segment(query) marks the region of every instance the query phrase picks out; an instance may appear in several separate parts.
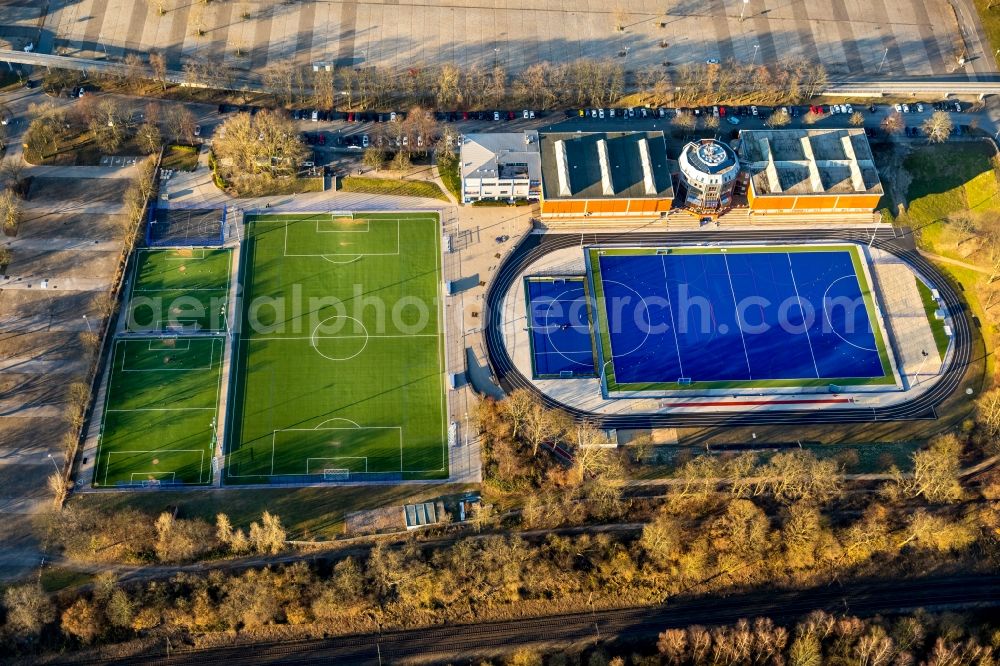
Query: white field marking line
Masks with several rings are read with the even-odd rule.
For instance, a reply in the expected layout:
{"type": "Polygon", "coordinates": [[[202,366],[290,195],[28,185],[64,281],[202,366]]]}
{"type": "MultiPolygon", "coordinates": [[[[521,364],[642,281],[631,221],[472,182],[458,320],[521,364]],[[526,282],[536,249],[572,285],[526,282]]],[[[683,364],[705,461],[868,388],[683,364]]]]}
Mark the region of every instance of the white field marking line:
{"type": "MultiPolygon", "coordinates": [[[[592,352],[588,351],[574,351],[564,352],[558,349],[554,351],[543,351],[534,353],[536,356],[557,355],[564,356],[568,354],[571,355],[575,354],[578,355],[592,355],[592,352]]],[[[580,364],[579,362],[566,358],[571,362],[576,364],[580,364]]]]}
{"type": "MultiPolygon", "coordinates": [[[[439,470],[426,470],[430,471],[443,471],[449,465],[450,457],[448,443],[447,430],[449,426],[448,401],[449,392],[443,376],[447,373],[446,346],[448,323],[444,313],[445,309],[445,299],[437,297],[437,315],[438,319],[435,327],[438,332],[437,348],[438,352],[438,374],[441,380],[440,401],[441,412],[440,417],[441,429],[440,434],[442,453],[442,462],[439,470]]],[[[444,281],[444,254],[442,246],[442,234],[444,226],[439,212],[426,219],[433,225],[434,246],[437,257],[435,264],[435,283],[439,290],[444,281]]],[[[401,449],[401,468],[403,465],[403,458],[401,449]]]]}
{"type": "MultiPolygon", "coordinates": [[[[323,230],[319,228],[322,221],[318,216],[316,219],[316,233],[369,233],[371,218],[361,218],[365,224],[365,229],[345,229],[323,230]]],[[[329,219],[324,222],[332,224],[335,220],[329,219]]],[[[345,216],[334,216],[337,217],[347,217],[345,216]]]]}
{"type": "Polygon", "coordinates": [[[109,409],[108,412],[119,412],[123,413],[134,412],[160,412],[183,411],[210,411],[216,408],[206,407],[185,407],[183,408],[140,408],[118,409],[109,409]]]}
{"type": "MultiPolygon", "coordinates": [[[[742,329],[742,324],[740,317],[739,308],[736,299],[734,287],[732,279],[732,275],[728,265],[728,255],[724,254],[723,255],[726,268],[728,281],[731,289],[731,293],[733,301],[734,312],[736,317],[736,324],[740,333],[742,344],[744,348],[744,353],[748,371],[748,380],[751,381],[753,380],[751,368],[744,336],[742,329]]],[[[818,369],[817,374],[818,377],[818,369]]]]}
{"type": "Polygon", "coordinates": [[[322,429],[325,424],[336,421],[342,421],[351,424],[354,429],[360,429],[361,427],[358,423],[350,419],[345,418],[341,417],[335,417],[322,422],[313,428],[313,430],[317,430],[322,429]]]}
{"type": "MultiPolygon", "coordinates": [[[[646,336],[643,341],[627,352],[623,354],[615,354],[612,342],[611,327],[611,319],[608,315],[608,329],[609,347],[611,347],[611,355],[612,359],[622,358],[631,354],[642,348],[650,335],[649,329],[646,332],[646,336]]],[[[602,276],[602,286],[604,283],[611,284],[618,284],[633,292],[639,299],[644,309],[647,313],[650,311],[644,297],[637,291],[631,287],[617,280],[605,280],[602,276]]],[[[605,295],[605,312],[607,309],[607,299],[606,290],[603,292],[605,295]]]]}
{"type": "Polygon", "coordinates": [[[669,291],[670,287],[665,265],[665,256],[661,256],[661,267],[664,278],[664,286],[667,298],[668,310],[670,314],[671,326],[675,342],[675,348],[679,367],[680,377],[685,377],[680,351],[676,325],[669,291]]]}
{"type": "Polygon", "coordinates": [[[805,320],[805,313],[802,305],[802,301],[797,288],[797,282],[794,275],[794,271],[791,260],[791,254],[786,251],[786,256],[788,261],[790,274],[792,279],[792,283],[800,309],[800,313],[803,318],[803,325],[810,351],[816,373],[816,378],[820,378],[820,374],[811,342],[811,337],[809,333],[807,322],[805,320]]]}
{"type": "Polygon", "coordinates": [[[138,293],[176,292],[189,292],[212,291],[226,291],[226,287],[218,286],[220,287],[207,287],[203,288],[189,287],[175,287],[167,288],[145,289],[135,289],[134,291],[138,293]]]}
{"type": "Polygon", "coordinates": [[[328,258],[331,257],[341,256],[346,257],[355,257],[350,261],[344,263],[351,263],[360,257],[371,256],[398,256],[400,252],[401,227],[399,218],[391,218],[386,220],[378,220],[387,222],[394,221],[396,225],[396,250],[393,252],[386,252],[382,253],[376,252],[351,253],[321,252],[309,254],[289,254],[287,250],[288,230],[289,225],[285,223],[284,230],[284,237],[283,256],[288,257],[320,257],[332,263],[339,263],[328,258]]]}
{"type": "MultiPolygon", "coordinates": [[[[842,280],[852,278],[857,279],[857,276],[849,274],[836,279],[830,283],[824,292],[823,299],[823,312],[829,322],[830,320],[830,313],[827,309],[827,298],[829,291],[833,285],[842,280]]],[[[830,330],[839,338],[846,343],[858,349],[877,353],[878,350],[861,346],[846,339],[838,332],[831,325],[830,330]]],[[[867,322],[867,309],[865,309],[866,319],[867,322]]],[[[874,327],[870,321],[868,325],[874,327]]]]}
{"type": "MultiPolygon", "coordinates": [[[[196,260],[201,260],[206,259],[208,250],[204,248],[191,248],[192,255],[187,257],[177,256],[165,256],[163,260],[170,261],[184,261],[193,259],[196,260]],[[201,256],[193,256],[195,251],[201,252],[201,256]]],[[[151,253],[155,252],[172,253],[176,254],[180,250],[170,249],[149,249],[144,251],[151,253]]]]}
{"type": "Polygon", "coordinates": [[[332,264],[339,265],[347,265],[361,260],[363,257],[359,255],[355,256],[349,260],[345,261],[331,259],[330,256],[324,255],[319,255],[322,259],[332,264]]]}
{"type": "Polygon", "coordinates": [[[241,336],[241,340],[253,341],[310,340],[339,339],[366,338],[437,338],[440,334],[397,334],[375,335],[355,335],[330,336],[287,336],[269,337],[241,336]]]}
{"type": "Polygon", "coordinates": [[[160,342],[167,340],[171,340],[180,341],[180,338],[176,337],[169,337],[150,339],[147,351],[151,351],[154,352],[159,351],[182,350],[186,351],[190,349],[190,337],[183,340],[188,345],[184,347],[164,347],[153,349],[153,343],[160,342]]]}
{"type": "Polygon", "coordinates": [[[200,452],[199,479],[200,483],[204,466],[204,450],[200,449],[188,449],[184,450],[166,449],[159,450],[139,450],[117,451],[108,452],[106,460],[104,483],[105,488],[108,484],[107,479],[111,463],[111,457],[116,454],[122,455],[140,453],[158,454],[165,453],[183,453],[200,452]]]}
{"type": "Polygon", "coordinates": [[[132,472],[130,475],[130,482],[134,482],[136,476],[148,476],[152,475],[157,476],[165,476],[169,475],[170,480],[176,480],[176,472],[168,472],[148,471],[146,472],[132,472]]]}
{"type": "MultiPolygon", "coordinates": [[[[331,457],[311,457],[306,459],[306,475],[314,474],[316,473],[310,471],[311,461],[327,461],[350,460],[363,460],[364,462],[365,468],[363,473],[368,473],[368,456],[333,456],[331,457]]],[[[340,468],[346,471],[351,472],[350,468],[340,468]]],[[[318,472],[321,474],[329,467],[318,472]]]]}
{"type": "MultiPolygon", "coordinates": [[[[289,429],[278,429],[272,431],[272,446],[271,473],[266,475],[261,474],[249,475],[238,475],[241,476],[278,476],[286,474],[275,474],[274,469],[274,459],[276,448],[276,436],[278,432],[313,432],[317,430],[329,430],[333,431],[342,430],[356,431],[360,428],[288,428],[289,429]]],[[[360,430],[397,430],[400,446],[400,456],[401,470],[402,472],[403,440],[401,426],[363,426],[360,430]]]]}
{"type": "MultiPolygon", "coordinates": [[[[558,354],[572,364],[586,367],[587,363],[583,363],[574,360],[565,354],[554,343],[550,334],[550,330],[549,317],[552,309],[550,304],[560,302],[558,298],[571,291],[575,291],[579,289],[581,293],[580,295],[581,299],[576,299],[565,301],[569,303],[575,303],[585,297],[585,294],[582,287],[571,287],[559,294],[556,300],[549,302],[550,307],[547,308],[544,320],[543,330],[545,331],[542,335],[547,339],[549,345],[555,352],[542,352],[543,355],[554,353],[558,354]]],[[[565,352],[569,354],[573,353],[580,354],[585,352],[578,351],[576,352],[565,352]]]]}

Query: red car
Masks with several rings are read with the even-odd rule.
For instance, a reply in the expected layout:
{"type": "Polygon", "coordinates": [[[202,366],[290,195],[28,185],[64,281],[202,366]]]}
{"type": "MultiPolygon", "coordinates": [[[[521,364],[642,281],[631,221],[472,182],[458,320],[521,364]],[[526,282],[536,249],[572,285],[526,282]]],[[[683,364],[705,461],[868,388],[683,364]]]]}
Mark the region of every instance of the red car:
{"type": "Polygon", "coordinates": [[[347,115],[347,122],[354,122],[354,112],[349,112],[347,115]]]}
{"type": "Polygon", "coordinates": [[[469,114],[467,111],[463,111],[462,114],[462,119],[466,121],[469,120],[469,114]]]}
{"type": "Polygon", "coordinates": [[[721,117],[725,117],[726,115],[726,107],[720,105],[719,110],[719,116],[721,117]]]}

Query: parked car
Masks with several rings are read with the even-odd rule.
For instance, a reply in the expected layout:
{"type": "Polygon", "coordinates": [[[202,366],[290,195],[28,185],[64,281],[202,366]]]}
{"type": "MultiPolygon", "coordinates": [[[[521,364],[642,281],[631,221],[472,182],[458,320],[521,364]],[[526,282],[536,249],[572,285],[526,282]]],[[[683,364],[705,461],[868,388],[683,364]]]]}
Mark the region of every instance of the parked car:
{"type": "Polygon", "coordinates": [[[598,109],[598,116],[601,120],[605,118],[605,112],[603,108],[599,108],[601,109],[598,109]]]}
{"type": "Polygon", "coordinates": [[[740,122],[739,118],[735,116],[728,116],[726,119],[730,124],[734,125],[738,125],[740,122]]]}
{"type": "Polygon", "coordinates": [[[195,137],[200,137],[201,135],[202,129],[201,125],[195,125],[193,133],[195,137]]]}
{"type": "Polygon", "coordinates": [[[756,105],[751,105],[750,110],[752,116],[756,117],[759,115],[758,108],[756,105]]]}
{"type": "Polygon", "coordinates": [[[366,134],[362,136],[362,147],[366,149],[369,145],[369,136],[366,134]]]}
{"type": "Polygon", "coordinates": [[[495,111],[493,114],[493,120],[495,121],[499,121],[500,119],[500,115],[499,111],[495,111]]]}
{"type": "Polygon", "coordinates": [[[917,103],[916,106],[916,112],[919,113],[923,113],[924,109],[923,104],[921,103],[917,103]]]}

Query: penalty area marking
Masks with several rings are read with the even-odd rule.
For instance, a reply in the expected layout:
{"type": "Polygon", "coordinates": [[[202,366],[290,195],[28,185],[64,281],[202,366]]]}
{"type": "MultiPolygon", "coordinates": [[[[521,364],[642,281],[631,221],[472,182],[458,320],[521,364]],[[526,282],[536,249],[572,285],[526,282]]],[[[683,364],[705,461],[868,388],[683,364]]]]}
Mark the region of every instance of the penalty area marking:
{"type": "Polygon", "coordinates": [[[368,456],[334,456],[332,457],[310,457],[306,459],[306,475],[321,474],[332,469],[337,469],[346,470],[351,473],[368,473],[368,456]],[[364,468],[363,472],[356,472],[348,467],[333,468],[326,466],[321,468],[318,472],[310,471],[311,467],[312,461],[350,461],[353,460],[364,460],[364,468]]]}
{"type": "Polygon", "coordinates": [[[161,449],[157,450],[142,450],[112,451],[107,453],[106,458],[105,468],[104,487],[108,486],[107,480],[111,465],[113,455],[155,454],[180,453],[189,453],[198,452],[200,456],[198,480],[200,484],[203,477],[204,467],[204,459],[205,451],[201,449],[189,449],[185,450],[167,449],[161,449]]]}
{"type": "MultiPolygon", "coordinates": [[[[392,252],[364,252],[360,253],[354,252],[349,253],[325,252],[320,252],[304,254],[294,254],[288,252],[288,231],[290,224],[286,223],[284,227],[284,235],[283,256],[288,257],[320,257],[332,263],[350,263],[366,256],[398,256],[400,253],[400,244],[401,226],[399,217],[390,219],[378,221],[394,222],[396,227],[396,237],[395,250],[392,252]],[[330,257],[336,257],[351,258],[347,261],[340,260],[336,261],[330,257]]],[[[361,231],[342,232],[338,231],[319,232],[322,233],[372,233],[361,231]]]]}
{"type": "MultiPolygon", "coordinates": [[[[435,470],[403,470],[403,439],[401,426],[359,426],[355,425],[351,427],[321,427],[321,425],[314,428],[295,428],[277,429],[272,431],[272,443],[271,470],[269,474],[258,473],[254,474],[236,474],[228,473],[227,476],[238,478],[285,476],[296,472],[274,473],[278,433],[284,433],[327,431],[350,431],[354,432],[368,430],[374,431],[389,430],[396,430],[399,443],[400,472],[422,473],[435,470]]],[[[305,462],[308,471],[309,460],[333,459],[335,458],[306,457],[305,462]]],[[[364,458],[366,462],[366,472],[368,457],[358,456],[339,456],[344,459],[355,458],[364,458]]],[[[323,423],[335,420],[342,420],[346,422],[355,423],[347,419],[331,419],[323,423]]],[[[228,454],[229,458],[240,451],[236,451],[228,454]]]]}

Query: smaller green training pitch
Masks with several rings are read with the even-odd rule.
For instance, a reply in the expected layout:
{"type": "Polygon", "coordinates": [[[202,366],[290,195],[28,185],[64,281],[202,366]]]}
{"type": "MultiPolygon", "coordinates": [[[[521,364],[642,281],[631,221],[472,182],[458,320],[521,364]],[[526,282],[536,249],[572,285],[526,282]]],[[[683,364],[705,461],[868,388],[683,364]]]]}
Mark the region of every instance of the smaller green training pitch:
{"type": "Polygon", "coordinates": [[[218,332],[226,329],[226,320],[223,311],[228,299],[231,261],[231,249],[186,248],[182,249],[146,249],[137,251],[131,291],[127,311],[127,331],[139,333],[184,332],[218,332]]]}
{"type": "Polygon", "coordinates": [[[95,467],[94,486],[173,484],[209,484],[212,479],[212,461],[220,391],[224,344],[223,337],[125,338],[115,342],[95,467]]]}

